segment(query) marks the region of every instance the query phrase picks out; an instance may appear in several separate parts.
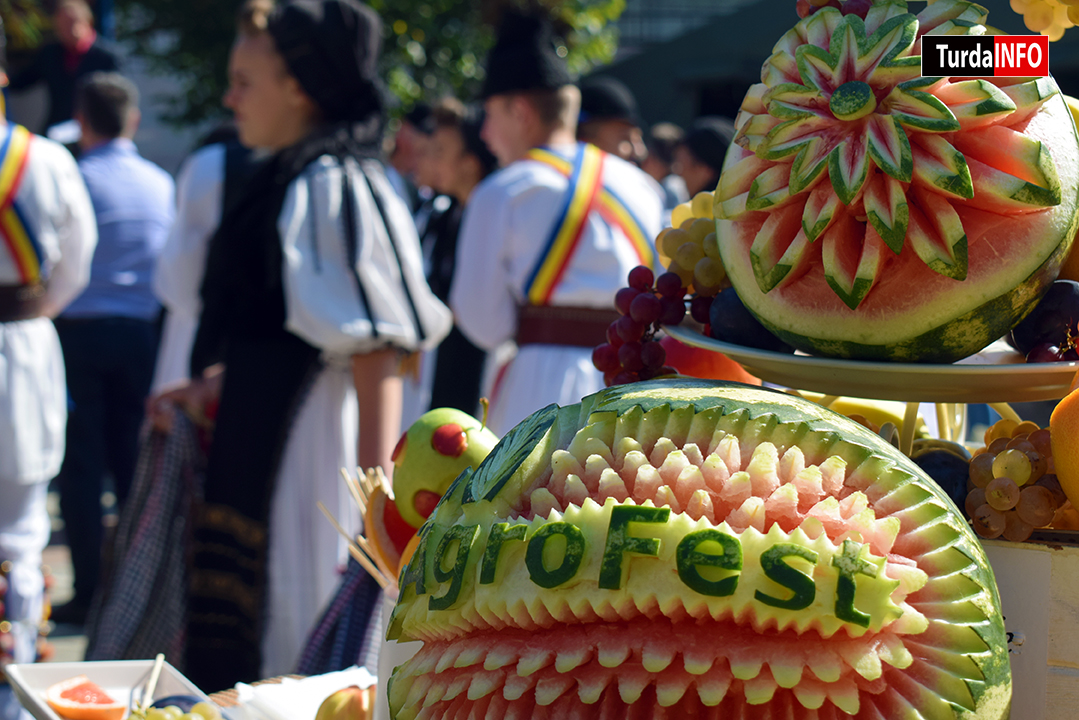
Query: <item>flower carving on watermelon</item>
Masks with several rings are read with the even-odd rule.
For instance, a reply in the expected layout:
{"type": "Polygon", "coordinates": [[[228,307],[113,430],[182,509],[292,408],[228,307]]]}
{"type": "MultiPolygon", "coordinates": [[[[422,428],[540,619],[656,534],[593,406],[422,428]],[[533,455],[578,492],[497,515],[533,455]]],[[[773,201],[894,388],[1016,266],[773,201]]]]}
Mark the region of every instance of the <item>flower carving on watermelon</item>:
{"type": "Polygon", "coordinates": [[[932,4],[914,16],[903,2],[878,2],[864,18],[826,6],[800,22],[779,41],[762,69],[762,82],[750,88],[737,120],[738,135],[716,193],[716,218],[759,223],[750,251],[751,271],[764,294],[803,275],[815,263],[821,263],[828,286],[851,310],[859,307],[877,284],[891,261],[902,253],[912,253],[933,272],[961,282],[969,275],[967,217],[972,209],[1012,216],[1041,211],[1061,203],[1061,184],[1052,158],[1041,142],[1024,134],[1024,124],[1058,89],[1048,78],[921,78],[920,37],[925,34],[976,34],[984,31],[985,9],[971,3],[949,0],[932,4]]]}

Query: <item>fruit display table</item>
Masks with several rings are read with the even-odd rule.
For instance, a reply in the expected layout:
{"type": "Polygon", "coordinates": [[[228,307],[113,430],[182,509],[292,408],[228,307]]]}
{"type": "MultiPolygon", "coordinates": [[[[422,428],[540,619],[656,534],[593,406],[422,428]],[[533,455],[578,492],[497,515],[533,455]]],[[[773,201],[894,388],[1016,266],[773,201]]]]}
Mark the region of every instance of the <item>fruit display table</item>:
{"type": "Polygon", "coordinates": [[[983,545],[995,572],[1009,639],[1009,655],[1013,676],[1012,718],[1027,720],[1068,720],[1075,717],[1079,699],[1079,560],[1079,534],[1061,534],[1055,538],[1048,533],[1040,535],[1045,539],[1035,542],[1013,543],[1001,540],[982,540],[983,545]]]}

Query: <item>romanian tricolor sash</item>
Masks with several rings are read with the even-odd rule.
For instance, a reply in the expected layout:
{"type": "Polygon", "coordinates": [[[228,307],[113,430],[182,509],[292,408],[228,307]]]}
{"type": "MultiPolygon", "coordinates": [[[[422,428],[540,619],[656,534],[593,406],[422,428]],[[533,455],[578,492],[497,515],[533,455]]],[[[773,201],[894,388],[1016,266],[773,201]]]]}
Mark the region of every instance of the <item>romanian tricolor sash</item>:
{"type": "Polygon", "coordinates": [[[43,283],[42,270],[43,252],[15,199],[22,181],[27,163],[32,135],[25,127],[9,124],[6,129],[0,149],[0,239],[13,260],[19,275],[21,284],[30,286],[43,283]]]}
{"type": "Polygon", "coordinates": [[[565,199],[536,266],[533,270],[525,287],[525,295],[531,305],[546,305],[562,278],[578,245],[589,215],[596,211],[611,226],[619,228],[632,244],[642,265],[653,267],[653,253],[650,242],[632,212],[618,196],[603,184],[603,170],[606,154],[594,146],[581,143],[572,162],[544,148],[534,148],[526,157],[551,167],[570,179],[565,199]]]}

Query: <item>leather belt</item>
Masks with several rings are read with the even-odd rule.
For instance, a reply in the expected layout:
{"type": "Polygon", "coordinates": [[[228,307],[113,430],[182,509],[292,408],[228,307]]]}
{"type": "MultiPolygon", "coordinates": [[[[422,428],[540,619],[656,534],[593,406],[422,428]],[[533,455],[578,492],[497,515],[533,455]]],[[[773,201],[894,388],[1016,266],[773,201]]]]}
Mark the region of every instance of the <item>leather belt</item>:
{"type": "Polygon", "coordinates": [[[27,320],[41,317],[44,313],[45,286],[40,285],[22,286],[0,286],[0,323],[27,320]]]}
{"type": "Polygon", "coordinates": [[[518,324],[516,342],[519,347],[537,344],[591,348],[606,341],[606,331],[609,325],[620,317],[618,310],[580,307],[523,305],[518,308],[518,324]]]}

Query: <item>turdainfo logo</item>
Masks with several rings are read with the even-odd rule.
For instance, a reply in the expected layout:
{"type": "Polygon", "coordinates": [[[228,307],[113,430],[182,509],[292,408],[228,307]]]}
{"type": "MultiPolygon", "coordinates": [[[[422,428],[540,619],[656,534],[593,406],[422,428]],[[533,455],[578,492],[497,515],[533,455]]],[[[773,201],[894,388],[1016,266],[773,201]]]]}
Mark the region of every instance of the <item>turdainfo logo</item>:
{"type": "Polygon", "coordinates": [[[957,77],[1031,77],[1048,75],[1048,37],[1043,35],[945,36],[924,35],[922,39],[921,70],[923,76],[930,77],[942,76],[957,77]]]}

